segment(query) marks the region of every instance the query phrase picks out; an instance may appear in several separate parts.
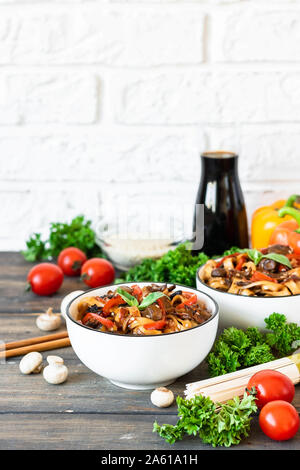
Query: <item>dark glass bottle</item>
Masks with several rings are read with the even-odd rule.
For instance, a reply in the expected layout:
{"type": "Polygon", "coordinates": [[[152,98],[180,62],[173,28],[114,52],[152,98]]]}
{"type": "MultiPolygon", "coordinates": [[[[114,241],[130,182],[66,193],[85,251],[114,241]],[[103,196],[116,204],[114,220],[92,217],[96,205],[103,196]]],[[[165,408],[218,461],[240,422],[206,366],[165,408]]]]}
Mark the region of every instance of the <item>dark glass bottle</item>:
{"type": "MultiPolygon", "coordinates": [[[[227,249],[233,246],[244,248],[249,247],[247,218],[245,205],[238,175],[238,157],[235,153],[222,151],[206,152],[201,155],[201,178],[196,200],[196,204],[204,204],[204,246],[199,250],[196,243],[194,253],[195,254],[201,251],[209,255],[221,254],[227,249]]],[[[194,218],[194,232],[199,240],[203,231],[203,226],[196,214],[197,210],[196,206],[194,218]]]]}

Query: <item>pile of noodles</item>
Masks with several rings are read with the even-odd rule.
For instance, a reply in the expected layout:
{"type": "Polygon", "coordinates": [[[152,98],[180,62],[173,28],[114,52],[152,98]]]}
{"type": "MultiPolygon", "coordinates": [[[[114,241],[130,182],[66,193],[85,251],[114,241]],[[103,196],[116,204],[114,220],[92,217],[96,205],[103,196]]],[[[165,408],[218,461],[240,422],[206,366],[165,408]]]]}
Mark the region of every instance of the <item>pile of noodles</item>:
{"type": "MultiPolygon", "coordinates": [[[[159,330],[153,329],[149,330],[143,327],[144,325],[153,323],[152,319],[142,316],[140,310],[134,306],[121,307],[117,306],[112,308],[110,314],[107,318],[114,322],[113,331],[126,334],[130,333],[136,335],[157,335],[177,332],[189,329],[199,325],[196,321],[181,318],[175,314],[166,314],[166,320],[167,322],[164,328],[159,330]],[[126,315],[124,315],[124,310],[126,310],[126,315]]],[[[102,307],[106,303],[101,297],[86,297],[80,301],[77,307],[80,318],[86,313],[88,307],[95,305],[102,307]]],[[[172,307],[181,304],[186,299],[181,295],[176,295],[171,301],[172,307]]],[[[206,309],[205,304],[198,300],[197,305],[202,309],[206,309]]],[[[103,325],[99,330],[108,331],[103,325]]]]}
{"type": "Polygon", "coordinates": [[[253,282],[242,278],[241,273],[245,272],[249,273],[249,278],[254,274],[257,268],[253,261],[247,260],[242,264],[241,271],[236,271],[234,262],[238,263],[241,258],[246,256],[242,252],[241,254],[224,259],[223,266],[226,271],[226,276],[212,276],[212,272],[218,265],[218,261],[214,260],[210,260],[199,270],[199,279],[211,288],[230,293],[247,296],[254,296],[273,297],[288,296],[300,294],[300,269],[296,260],[291,260],[292,265],[297,266],[285,272],[283,279],[276,282],[266,280],[262,280],[253,282]]]}

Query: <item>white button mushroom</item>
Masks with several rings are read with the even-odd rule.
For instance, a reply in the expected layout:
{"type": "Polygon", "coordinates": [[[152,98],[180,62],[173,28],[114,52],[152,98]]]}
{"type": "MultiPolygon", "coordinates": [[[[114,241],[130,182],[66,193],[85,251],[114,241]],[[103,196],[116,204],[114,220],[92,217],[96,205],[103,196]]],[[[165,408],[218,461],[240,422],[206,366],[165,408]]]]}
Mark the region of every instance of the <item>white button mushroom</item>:
{"type": "Polygon", "coordinates": [[[24,356],[20,362],[19,366],[21,373],[25,374],[38,373],[41,371],[43,365],[42,364],[43,359],[42,356],[39,352],[31,352],[24,356]]]}
{"type": "Polygon", "coordinates": [[[39,329],[43,331],[50,331],[55,330],[59,328],[61,324],[61,315],[59,314],[54,314],[52,308],[49,308],[46,313],[44,313],[38,316],[36,320],[36,324],[39,329]]]}
{"type": "Polygon", "coordinates": [[[65,382],[68,376],[68,369],[64,364],[64,363],[63,359],[57,356],[48,356],[47,361],[49,365],[45,368],[43,372],[43,376],[46,381],[51,384],[59,384],[65,382]]]}
{"type": "Polygon", "coordinates": [[[160,407],[168,407],[173,403],[174,399],[174,395],[172,391],[164,387],[160,387],[156,389],[151,393],[151,401],[155,406],[160,407]]]}

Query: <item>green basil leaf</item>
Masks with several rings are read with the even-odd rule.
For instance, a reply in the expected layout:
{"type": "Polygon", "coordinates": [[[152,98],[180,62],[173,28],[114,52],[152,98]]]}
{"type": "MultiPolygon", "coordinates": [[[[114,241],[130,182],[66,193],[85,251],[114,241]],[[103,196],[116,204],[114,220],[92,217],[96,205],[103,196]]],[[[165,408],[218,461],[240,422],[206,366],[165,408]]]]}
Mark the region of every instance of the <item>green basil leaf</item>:
{"type": "Polygon", "coordinates": [[[133,296],[123,289],[119,287],[116,291],[128,304],[130,306],[138,306],[139,304],[137,298],[133,296]]]}
{"type": "Polygon", "coordinates": [[[157,300],[162,297],[166,295],[161,292],[153,292],[143,299],[143,300],[139,306],[140,309],[146,308],[148,306],[152,304],[157,300]]]}
{"type": "Polygon", "coordinates": [[[290,268],[291,270],[292,268],[292,266],[288,258],[285,256],[281,254],[275,253],[270,253],[262,256],[265,258],[273,260],[290,268]]]}
{"type": "Polygon", "coordinates": [[[246,252],[251,260],[253,261],[256,266],[261,260],[263,256],[262,253],[255,249],[248,249],[250,250],[246,250],[246,252]]]}

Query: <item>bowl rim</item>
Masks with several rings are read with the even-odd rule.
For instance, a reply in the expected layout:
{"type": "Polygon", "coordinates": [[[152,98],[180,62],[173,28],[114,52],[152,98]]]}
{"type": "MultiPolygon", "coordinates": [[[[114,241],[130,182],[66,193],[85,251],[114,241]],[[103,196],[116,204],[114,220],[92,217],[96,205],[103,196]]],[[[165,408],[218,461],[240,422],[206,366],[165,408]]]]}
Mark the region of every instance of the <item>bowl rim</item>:
{"type": "MultiPolygon", "coordinates": [[[[102,288],[111,288],[117,286],[145,283],[150,285],[151,281],[139,281],[137,282],[127,282],[115,284],[110,284],[86,290],[75,297],[67,304],[66,309],[66,314],[67,318],[80,327],[81,327],[93,332],[98,333],[110,335],[115,337],[128,338],[160,338],[181,333],[186,333],[192,331],[201,327],[207,324],[212,320],[219,315],[220,308],[218,304],[215,299],[208,294],[198,289],[187,286],[183,284],[175,284],[177,288],[177,286],[183,287],[200,293],[207,297],[211,300],[214,305],[215,309],[214,313],[204,322],[196,326],[182,331],[166,333],[161,335],[157,335],[153,334],[149,335],[141,335],[123,334],[111,332],[107,332],[93,329],[82,324],[75,320],[70,314],[70,307],[73,302],[81,296],[87,293],[89,293],[102,288]]],[[[152,282],[152,284],[164,285],[165,284],[170,285],[174,285],[173,283],[157,282],[156,283],[152,282]]]]}
{"type": "Polygon", "coordinates": [[[300,295],[300,294],[291,295],[279,296],[262,297],[256,296],[245,296],[237,294],[219,290],[211,287],[206,284],[200,279],[199,274],[200,269],[206,264],[209,260],[198,267],[196,274],[196,282],[200,282],[200,284],[213,291],[221,294],[225,294],[233,296],[240,298],[253,299],[257,299],[261,300],[272,299],[272,300],[277,299],[281,299],[294,298],[300,295]]]}

